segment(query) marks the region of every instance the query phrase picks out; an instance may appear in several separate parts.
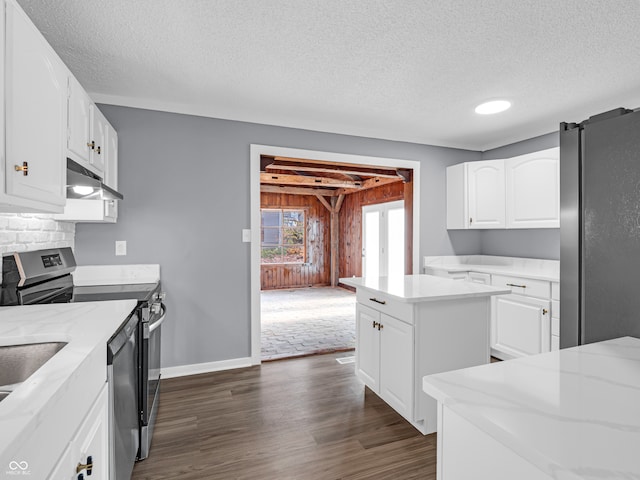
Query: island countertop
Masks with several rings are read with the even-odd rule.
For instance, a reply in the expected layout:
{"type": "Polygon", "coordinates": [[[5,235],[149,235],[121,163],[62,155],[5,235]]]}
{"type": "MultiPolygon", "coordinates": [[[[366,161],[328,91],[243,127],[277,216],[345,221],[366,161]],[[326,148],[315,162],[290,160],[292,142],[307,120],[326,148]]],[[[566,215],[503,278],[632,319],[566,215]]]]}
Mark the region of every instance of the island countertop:
{"type": "Polygon", "coordinates": [[[428,376],[423,378],[423,391],[552,478],[621,478],[640,478],[640,339],[624,337],[618,339],[581,346],[543,354],[428,376]]]}
{"type": "Polygon", "coordinates": [[[339,278],[340,283],[351,286],[357,289],[361,288],[374,292],[379,292],[395,298],[400,301],[409,303],[488,296],[511,293],[510,289],[471,282],[460,281],[429,275],[408,275],[393,277],[361,277],[339,278]]]}

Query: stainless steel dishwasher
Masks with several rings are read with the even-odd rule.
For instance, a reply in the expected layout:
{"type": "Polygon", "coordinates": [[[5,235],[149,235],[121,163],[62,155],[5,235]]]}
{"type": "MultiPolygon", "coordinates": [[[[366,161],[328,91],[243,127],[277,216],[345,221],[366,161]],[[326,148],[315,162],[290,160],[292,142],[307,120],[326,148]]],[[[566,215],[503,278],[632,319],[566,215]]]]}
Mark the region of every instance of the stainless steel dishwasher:
{"type": "Polygon", "coordinates": [[[139,446],[139,422],[138,383],[139,375],[138,366],[139,350],[138,339],[139,317],[136,309],[109,341],[107,347],[107,372],[110,410],[109,414],[110,446],[110,480],[130,480],[139,446]]]}

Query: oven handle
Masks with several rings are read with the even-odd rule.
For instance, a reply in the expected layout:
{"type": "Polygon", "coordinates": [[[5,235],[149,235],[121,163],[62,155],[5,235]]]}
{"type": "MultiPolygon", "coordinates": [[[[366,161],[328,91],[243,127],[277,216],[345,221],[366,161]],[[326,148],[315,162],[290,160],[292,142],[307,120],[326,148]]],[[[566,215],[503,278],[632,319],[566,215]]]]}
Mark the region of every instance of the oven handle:
{"type": "Polygon", "coordinates": [[[156,321],[153,324],[149,325],[149,333],[153,332],[156,329],[162,324],[165,319],[166,315],[166,308],[164,304],[161,304],[162,314],[162,316],[156,321]]]}

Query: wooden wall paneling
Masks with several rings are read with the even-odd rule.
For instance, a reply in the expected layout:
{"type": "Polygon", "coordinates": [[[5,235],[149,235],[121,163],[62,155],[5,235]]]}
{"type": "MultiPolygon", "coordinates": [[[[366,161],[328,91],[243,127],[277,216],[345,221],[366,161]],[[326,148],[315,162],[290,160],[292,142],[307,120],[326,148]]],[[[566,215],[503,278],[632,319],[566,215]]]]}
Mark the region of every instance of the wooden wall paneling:
{"type": "MultiPolygon", "coordinates": [[[[366,205],[402,200],[407,190],[406,184],[402,182],[395,182],[352,194],[346,195],[341,210],[339,218],[339,231],[340,229],[338,271],[340,277],[362,276],[362,207],[366,205]]],[[[412,223],[412,215],[410,217],[405,229],[409,230],[412,223]]]]}
{"type": "Polygon", "coordinates": [[[330,285],[331,281],[330,275],[329,252],[330,245],[329,230],[330,214],[314,195],[296,195],[262,192],[261,197],[261,208],[300,208],[305,210],[307,263],[303,264],[261,264],[261,289],[265,290],[270,289],[330,285]]]}

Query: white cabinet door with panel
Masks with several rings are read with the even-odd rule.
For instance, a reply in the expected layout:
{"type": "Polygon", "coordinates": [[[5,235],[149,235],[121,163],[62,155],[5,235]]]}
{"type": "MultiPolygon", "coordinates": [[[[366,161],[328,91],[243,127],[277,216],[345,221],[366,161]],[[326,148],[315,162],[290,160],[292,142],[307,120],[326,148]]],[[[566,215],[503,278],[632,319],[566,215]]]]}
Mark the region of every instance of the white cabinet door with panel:
{"type": "Polygon", "coordinates": [[[75,480],[79,478],[89,478],[97,480],[109,480],[109,444],[108,421],[108,392],[105,384],[94,404],[51,473],[47,479],[54,480],[75,480]]]}
{"type": "Polygon", "coordinates": [[[4,68],[4,93],[5,107],[4,124],[5,134],[3,180],[0,202],[4,211],[27,211],[60,212],[66,200],[66,165],[65,161],[66,143],[66,109],[67,71],[65,66],[30,20],[13,0],[5,3],[4,68]]]}
{"type": "Polygon", "coordinates": [[[107,133],[108,123],[106,119],[97,107],[93,103],[91,106],[91,163],[98,173],[98,174],[102,176],[105,168],[105,150],[107,138],[107,133]]]}
{"type": "Polygon", "coordinates": [[[92,102],[88,95],[73,75],[69,75],[68,80],[68,133],[67,142],[68,156],[79,163],[86,168],[93,170],[91,163],[92,145],[91,114],[92,114],[92,102]]]}
{"type": "Polygon", "coordinates": [[[487,161],[471,162],[452,166],[447,168],[447,229],[480,229],[505,228],[505,199],[504,164],[502,160],[491,160],[487,161]]]}
{"type": "Polygon", "coordinates": [[[377,327],[380,320],[380,312],[367,307],[358,303],[356,307],[356,325],[357,329],[356,340],[356,373],[367,386],[376,392],[378,391],[380,372],[380,345],[377,327]]]}
{"type": "Polygon", "coordinates": [[[490,160],[488,161],[472,162],[467,164],[468,190],[469,228],[476,229],[505,228],[504,162],[500,160],[490,160]]]}
{"type": "Polygon", "coordinates": [[[514,294],[494,296],[492,308],[491,341],[492,355],[502,359],[506,359],[541,353],[550,351],[550,301],[514,294]]]}
{"type": "Polygon", "coordinates": [[[413,326],[381,313],[380,323],[380,396],[399,413],[406,418],[412,418],[413,400],[413,360],[414,356],[413,347],[413,326]]]}
{"type": "Polygon", "coordinates": [[[559,228],[559,215],[560,211],[559,192],[559,148],[553,148],[529,154],[511,158],[505,160],[506,187],[506,228],[559,228]]]}

